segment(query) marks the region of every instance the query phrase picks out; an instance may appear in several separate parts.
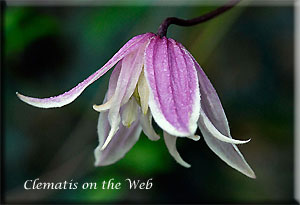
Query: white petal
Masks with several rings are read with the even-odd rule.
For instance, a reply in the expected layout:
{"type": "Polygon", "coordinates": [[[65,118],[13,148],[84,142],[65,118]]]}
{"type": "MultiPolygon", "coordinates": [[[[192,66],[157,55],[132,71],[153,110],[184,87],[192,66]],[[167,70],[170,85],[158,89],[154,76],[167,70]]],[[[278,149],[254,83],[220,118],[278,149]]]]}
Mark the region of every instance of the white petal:
{"type": "Polygon", "coordinates": [[[176,143],[177,137],[170,135],[166,132],[164,132],[164,136],[165,142],[170,154],[171,154],[178,163],[187,168],[191,167],[191,165],[190,165],[183,160],[179,154],[176,147],[176,143]]]}
{"type": "Polygon", "coordinates": [[[124,157],[124,156],[132,147],[136,143],[139,138],[141,131],[138,120],[132,124],[130,128],[124,127],[122,124],[112,140],[107,146],[106,150],[100,150],[106,140],[107,137],[110,130],[110,126],[108,120],[108,112],[101,112],[99,116],[98,124],[98,128],[97,130],[99,139],[99,143],[98,147],[94,150],[95,160],[95,166],[103,166],[112,164],[124,157]]]}
{"type": "Polygon", "coordinates": [[[110,99],[104,101],[103,104],[99,105],[93,105],[93,109],[99,112],[104,111],[110,109],[113,101],[113,98],[112,98],[116,90],[117,85],[121,70],[122,62],[122,60],[118,62],[118,63],[115,67],[110,77],[109,83],[108,90],[106,94],[106,99],[110,99]]]}
{"type": "Polygon", "coordinates": [[[216,138],[221,141],[228,143],[238,144],[242,144],[246,143],[250,141],[250,139],[245,141],[240,140],[236,140],[226,136],[219,132],[208,118],[204,112],[202,111],[200,114],[199,122],[199,126],[201,126],[201,132],[204,129],[211,133],[211,137],[212,136],[216,138]]]}
{"type": "Polygon", "coordinates": [[[143,131],[148,138],[153,141],[159,140],[160,138],[158,134],[157,134],[153,128],[152,123],[152,116],[150,111],[148,111],[146,115],[142,113],[141,112],[140,119],[140,120],[143,131]]]}
{"type": "Polygon", "coordinates": [[[107,101],[107,102],[100,105],[93,105],[93,109],[98,112],[100,112],[108,110],[112,107],[113,102],[113,98],[111,98],[111,99],[107,101]]]}
{"type": "Polygon", "coordinates": [[[114,95],[112,97],[112,101],[108,116],[108,119],[111,126],[111,130],[102,148],[102,151],[106,147],[112,138],[119,128],[120,120],[121,122],[120,113],[120,107],[127,102],[132,95],[137,84],[138,78],[141,72],[142,68],[142,64],[144,56],[143,57],[145,45],[142,45],[137,51],[130,54],[125,57],[122,61],[122,65],[121,69],[117,83],[114,95]]]}
{"type": "MultiPolygon", "coordinates": [[[[222,134],[231,138],[228,122],[226,116],[219,98],[216,91],[206,75],[200,66],[189,52],[182,46],[182,49],[193,59],[196,68],[198,72],[198,76],[201,95],[201,108],[212,123],[215,128],[222,134]]],[[[199,127],[203,135],[205,141],[212,151],[230,166],[248,176],[255,179],[255,174],[242,155],[235,144],[224,142],[219,140],[200,123],[198,122],[199,127]]]]}
{"type": "Polygon", "coordinates": [[[187,137],[187,138],[191,139],[195,141],[201,140],[199,139],[202,138],[198,135],[192,135],[187,137]]]}
{"type": "Polygon", "coordinates": [[[135,37],[128,41],[110,60],[101,68],[91,75],[86,79],[70,90],[60,95],[48,98],[35,98],[22,95],[23,94],[16,93],[19,98],[26,103],[36,107],[45,108],[50,108],[61,107],[68,104],[72,102],[91,84],[103,75],[119,61],[127,55],[132,52],[138,49],[152,38],[154,34],[147,33],[135,37]]]}
{"type": "Polygon", "coordinates": [[[229,143],[223,142],[217,139],[209,132],[205,129],[201,128],[201,126],[199,125],[205,141],[211,150],[218,156],[227,164],[233,168],[239,171],[247,176],[251,178],[256,178],[255,174],[244,158],[243,156],[235,144],[231,144],[229,143]]]}

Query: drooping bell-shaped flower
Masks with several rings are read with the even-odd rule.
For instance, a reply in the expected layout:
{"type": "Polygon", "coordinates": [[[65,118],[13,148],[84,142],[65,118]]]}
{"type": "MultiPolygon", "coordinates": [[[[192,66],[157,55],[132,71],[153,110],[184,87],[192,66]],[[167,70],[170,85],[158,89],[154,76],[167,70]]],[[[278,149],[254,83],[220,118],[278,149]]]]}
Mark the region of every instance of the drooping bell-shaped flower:
{"type": "Polygon", "coordinates": [[[190,53],[179,43],[170,38],[162,37],[152,33],[147,33],[135,37],[130,40],[100,69],[68,92],[58,96],[41,99],[24,96],[17,93],[18,97],[23,101],[31,105],[42,108],[48,108],[61,107],[74,101],[84,90],[88,86],[103,75],[116,64],[109,82],[109,87],[102,105],[94,105],[94,109],[100,112],[98,127],[99,144],[95,151],[95,166],[102,166],[111,164],[122,158],[131,148],[139,138],[142,130],[150,140],[158,140],[159,136],[155,132],[152,126],[152,118],[164,132],[165,143],[170,153],[178,163],[186,167],[191,167],[180,156],[176,148],[176,138],[185,137],[195,140],[199,140],[200,136],[195,136],[196,128],[199,127],[208,146],[226,163],[249,177],[255,178],[255,174],[247,163],[235,144],[245,143],[250,140],[244,141],[232,139],[226,117],[220,101],[216,92],[206,75],[190,53]]]}

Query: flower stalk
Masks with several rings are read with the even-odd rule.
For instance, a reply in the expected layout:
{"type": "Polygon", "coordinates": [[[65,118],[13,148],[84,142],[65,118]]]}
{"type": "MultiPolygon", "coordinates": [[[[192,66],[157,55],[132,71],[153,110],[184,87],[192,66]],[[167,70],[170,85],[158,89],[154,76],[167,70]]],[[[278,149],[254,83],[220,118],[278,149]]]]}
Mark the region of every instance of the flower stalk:
{"type": "Polygon", "coordinates": [[[198,17],[191,19],[186,20],[174,17],[169,17],[164,20],[160,26],[157,33],[160,37],[166,36],[168,27],[172,24],[188,27],[186,26],[193,26],[207,21],[216,17],[232,8],[242,0],[230,0],[228,3],[210,12],[198,17]]]}

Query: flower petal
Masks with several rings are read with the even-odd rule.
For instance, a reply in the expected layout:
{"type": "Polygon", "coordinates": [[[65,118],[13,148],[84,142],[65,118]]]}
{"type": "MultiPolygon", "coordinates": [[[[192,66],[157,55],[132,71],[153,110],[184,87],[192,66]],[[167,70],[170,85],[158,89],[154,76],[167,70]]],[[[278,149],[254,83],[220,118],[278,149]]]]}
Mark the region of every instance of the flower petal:
{"type": "Polygon", "coordinates": [[[47,98],[34,98],[22,95],[23,94],[16,93],[19,98],[26,103],[36,107],[45,108],[50,108],[61,107],[70,103],[76,99],[84,90],[88,86],[107,72],[111,68],[120,60],[130,53],[138,48],[152,37],[155,34],[147,33],[135,37],[128,41],[110,60],[101,68],[82,82],[72,89],[65,93],[58,96],[47,98]]]}
{"type": "Polygon", "coordinates": [[[251,178],[256,178],[255,174],[244,158],[243,156],[235,144],[231,144],[229,143],[223,142],[217,139],[209,132],[205,129],[201,129],[201,127],[199,126],[203,135],[203,137],[205,141],[212,151],[218,156],[226,163],[233,168],[239,171],[247,176],[251,178]]]}
{"type": "Polygon", "coordinates": [[[115,91],[114,95],[112,97],[112,101],[108,116],[109,121],[111,126],[111,130],[102,148],[103,150],[107,146],[110,141],[119,128],[120,120],[120,108],[123,104],[127,103],[129,99],[132,95],[137,84],[138,79],[142,69],[143,56],[145,45],[142,45],[137,51],[130,54],[125,57],[122,61],[122,66],[115,91]]]}
{"type": "Polygon", "coordinates": [[[200,140],[200,136],[198,135],[193,135],[186,137],[195,141],[199,141],[200,140]]]}
{"type": "Polygon", "coordinates": [[[236,140],[231,138],[224,135],[217,129],[216,128],[208,118],[205,113],[204,111],[202,112],[201,112],[199,120],[199,123],[198,123],[201,130],[205,130],[210,133],[211,133],[211,137],[212,136],[219,140],[227,143],[240,144],[248,143],[250,140],[251,139],[243,141],[241,140],[236,140]]]}
{"type": "Polygon", "coordinates": [[[185,162],[181,157],[178,152],[176,147],[176,143],[177,137],[171,135],[166,132],[164,132],[164,136],[165,142],[170,154],[171,154],[178,163],[187,168],[191,167],[191,165],[185,162]]]}
{"type": "Polygon", "coordinates": [[[149,110],[146,114],[142,113],[140,115],[140,121],[143,131],[148,138],[153,141],[155,141],[160,139],[160,137],[155,131],[153,128],[152,123],[152,116],[150,111],[149,110]]]}
{"type": "Polygon", "coordinates": [[[146,80],[150,89],[149,104],[154,119],[162,129],[175,136],[186,137],[194,134],[197,128],[197,121],[199,117],[200,109],[200,96],[197,73],[193,61],[190,59],[185,59],[183,54],[174,40],[165,37],[161,38],[157,37],[152,39],[146,49],[145,56],[145,63],[144,67],[146,80]]]}
{"type": "MultiPolygon", "coordinates": [[[[197,69],[198,73],[199,82],[201,95],[201,106],[202,110],[217,130],[222,134],[231,139],[230,131],[227,119],[221,103],[219,98],[214,88],[209,80],[200,66],[195,60],[191,54],[182,46],[181,47],[193,60],[197,69]]],[[[213,136],[212,132],[210,132],[206,129],[199,123],[199,126],[203,135],[205,141],[213,152],[217,155],[230,166],[251,178],[255,178],[255,174],[244,158],[243,156],[235,144],[220,141],[213,136]]]]}
{"type": "Polygon", "coordinates": [[[141,128],[138,121],[133,122],[130,128],[125,127],[121,124],[119,129],[105,150],[101,150],[102,147],[110,131],[110,126],[108,120],[108,111],[104,112],[101,112],[99,116],[98,125],[98,131],[99,143],[98,147],[94,150],[95,160],[95,166],[103,166],[112,164],[124,157],[124,156],[133,146],[139,138],[141,132],[141,128]]]}
{"type": "Polygon", "coordinates": [[[108,90],[106,94],[106,98],[109,99],[104,103],[100,105],[93,105],[93,109],[99,112],[104,111],[110,109],[111,105],[113,101],[113,99],[112,97],[115,92],[117,85],[118,80],[120,73],[122,64],[122,60],[120,60],[117,64],[113,70],[113,71],[110,77],[109,83],[108,90]]]}

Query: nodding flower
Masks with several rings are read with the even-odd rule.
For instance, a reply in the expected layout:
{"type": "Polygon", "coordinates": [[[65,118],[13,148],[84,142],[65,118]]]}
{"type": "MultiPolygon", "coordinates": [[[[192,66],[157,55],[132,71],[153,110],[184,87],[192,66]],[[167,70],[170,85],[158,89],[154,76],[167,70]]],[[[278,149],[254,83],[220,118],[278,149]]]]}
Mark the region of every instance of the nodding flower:
{"type": "Polygon", "coordinates": [[[187,138],[199,141],[200,137],[195,135],[198,126],[201,131],[204,139],[211,150],[230,166],[251,178],[255,178],[255,174],[247,163],[236,145],[249,142],[235,139],[231,137],[227,119],[217,93],[202,69],[189,52],[182,45],[173,39],[151,33],[146,33],[132,38],[101,68],[85,80],[69,91],[57,96],[44,99],[28,97],[17,93],[18,97],[23,101],[33,106],[43,108],[50,108],[61,107],[72,102],[91,84],[115,66],[109,81],[109,86],[103,104],[92,106],[96,111],[100,112],[97,129],[99,138],[99,144],[95,151],[95,166],[102,166],[114,163],[123,157],[131,148],[139,138],[141,131],[151,140],[156,140],[160,138],[152,127],[152,118],[163,131],[164,140],[170,153],[178,163],[185,167],[191,167],[181,157],[176,148],[176,138],[187,138]]]}

